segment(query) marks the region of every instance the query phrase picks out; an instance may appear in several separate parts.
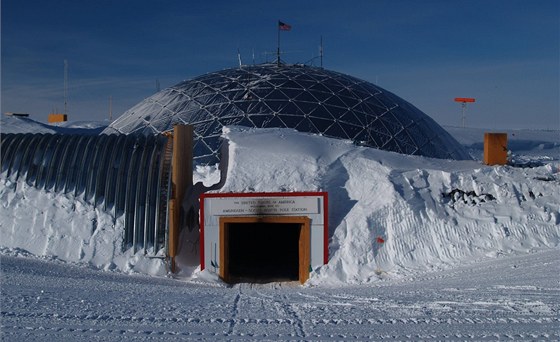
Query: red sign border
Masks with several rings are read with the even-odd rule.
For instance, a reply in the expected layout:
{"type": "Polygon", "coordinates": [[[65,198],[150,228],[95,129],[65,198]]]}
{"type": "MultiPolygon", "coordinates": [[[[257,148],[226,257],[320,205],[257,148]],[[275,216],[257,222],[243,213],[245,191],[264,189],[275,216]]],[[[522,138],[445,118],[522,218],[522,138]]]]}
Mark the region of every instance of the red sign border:
{"type": "Polygon", "coordinates": [[[256,192],[254,193],[204,193],[199,197],[200,209],[200,258],[201,270],[205,270],[205,263],[204,258],[205,254],[204,241],[204,218],[205,220],[204,201],[207,198],[226,198],[239,197],[243,198],[252,197],[294,197],[315,196],[319,196],[323,197],[323,205],[324,237],[323,246],[324,250],[323,257],[323,263],[328,264],[328,192],[256,192]]]}

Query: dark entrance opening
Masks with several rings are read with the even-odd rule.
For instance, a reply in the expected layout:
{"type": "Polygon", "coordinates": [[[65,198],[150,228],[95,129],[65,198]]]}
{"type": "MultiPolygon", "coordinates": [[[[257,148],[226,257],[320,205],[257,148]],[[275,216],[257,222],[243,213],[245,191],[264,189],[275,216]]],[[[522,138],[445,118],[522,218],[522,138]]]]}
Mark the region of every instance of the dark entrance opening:
{"type": "Polygon", "coordinates": [[[253,282],[294,281],[299,279],[299,238],[301,225],[293,223],[229,223],[229,278],[234,282],[246,281],[253,282]]]}
{"type": "Polygon", "coordinates": [[[260,283],[294,281],[304,282],[308,279],[310,259],[310,232],[309,219],[304,217],[223,217],[220,220],[220,275],[226,282],[233,283],[245,282],[260,283]]]}

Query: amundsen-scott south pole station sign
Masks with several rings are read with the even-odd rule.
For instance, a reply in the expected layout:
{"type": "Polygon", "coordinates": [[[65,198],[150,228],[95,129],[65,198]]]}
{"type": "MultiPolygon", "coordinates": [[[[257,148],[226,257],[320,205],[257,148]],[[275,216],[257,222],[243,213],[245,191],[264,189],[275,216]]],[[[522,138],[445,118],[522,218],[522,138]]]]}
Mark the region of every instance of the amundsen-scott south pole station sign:
{"type": "Polygon", "coordinates": [[[263,197],[243,198],[228,197],[224,198],[215,198],[213,205],[213,214],[225,216],[230,215],[283,215],[306,214],[315,214],[319,213],[319,202],[317,198],[311,197],[286,197],[282,198],[274,197],[263,197]]]}
{"type": "MultiPolygon", "coordinates": [[[[324,192],[288,192],[284,193],[203,193],[200,198],[200,237],[201,269],[205,269],[206,265],[210,265],[220,258],[220,222],[223,218],[234,219],[241,219],[248,218],[252,223],[251,218],[259,217],[270,218],[281,217],[284,223],[289,221],[289,217],[308,217],[310,224],[310,264],[313,268],[326,264],[328,260],[328,194],[324,192]]],[[[271,226],[267,229],[282,229],[271,226]]]]}

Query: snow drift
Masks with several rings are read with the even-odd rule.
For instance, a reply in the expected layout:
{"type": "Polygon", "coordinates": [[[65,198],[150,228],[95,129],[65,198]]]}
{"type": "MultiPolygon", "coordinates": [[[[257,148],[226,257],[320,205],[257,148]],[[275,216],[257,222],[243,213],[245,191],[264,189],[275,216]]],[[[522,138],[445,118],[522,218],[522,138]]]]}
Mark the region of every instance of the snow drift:
{"type": "Polygon", "coordinates": [[[161,260],[148,258],[140,253],[122,252],[122,246],[124,238],[124,225],[123,216],[117,219],[74,196],[39,190],[29,186],[24,182],[14,183],[1,178],[0,187],[0,253],[12,255],[25,254],[56,258],[66,261],[78,263],[86,263],[96,268],[107,270],[118,270],[126,272],[135,272],[162,276],[166,274],[165,265],[161,260]]]}
{"type": "MultiPolygon", "coordinates": [[[[558,248],[560,241],[560,173],[558,132],[521,132],[512,140],[517,149],[512,157],[526,161],[533,161],[529,167],[491,167],[482,165],[479,161],[453,161],[411,156],[356,146],[349,142],[302,133],[287,129],[255,129],[228,126],[223,135],[229,145],[229,163],[224,185],[219,192],[262,192],[329,191],[329,264],[313,270],[308,284],[322,286],[370,283],[386,277],[400,277],[411,273],[443,268],[484,258],[523,253],[542,248],[558,248]]],[[[13,183],[0,178],[0,252],[6,254],[29,253],[40,256],[54,257],[71,262],[86,263],[97,268],[160,275],[166,274],[165,261],[121,251],[124,224],[113,217],[69,196],[36,190],[22,183],[13,183]]],[[[482,149],[483,131],[453,129],[452,134],[476,156],[482,149]]],[[[220,178],[217,166],[197,167],[194,180],[207,186],[217,183],[220,178]]],[[[189,265],[179,265],[182,277],[204,276],[189,265]]],[[[181,247],[181,254],[197,255],[196,245],[186,244],[181,247]]]]}
{"type": "Polygon", "coordinates": [[[356,146],[343,141],[308,135],[285,129],[254,130],[241,128],[232,128],[225,131],[225,137],[229,140],[230,164],[225,185],[220,192],[329,191],[330,257],[328,265],[314,271],[308,284],[356,284],[373,281],[384,276],[396,276],[416,271],[449,266],[475,259],[519,252],[525,253],[534,248],[557,247],[560,240],[560,184],[559,163],[553,162],[535,168],[489,167],[475,161],[451,161],[404,155],[356,146]]]}

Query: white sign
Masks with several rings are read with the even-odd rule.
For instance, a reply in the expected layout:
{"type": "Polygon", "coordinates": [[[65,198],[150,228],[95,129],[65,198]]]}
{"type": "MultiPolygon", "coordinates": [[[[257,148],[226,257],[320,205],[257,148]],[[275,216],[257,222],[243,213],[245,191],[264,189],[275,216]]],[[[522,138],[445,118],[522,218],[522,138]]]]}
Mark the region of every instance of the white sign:
{"type": "Polygon", "coordinates": [[[212,215],[218,215],[222,216],[229,215],[287,215],[310,214],[315,214],[319,213],[319,197],[293,197],[232,197],[216,198],[212,199],[212,206],[211,211],[212,215]]]}

